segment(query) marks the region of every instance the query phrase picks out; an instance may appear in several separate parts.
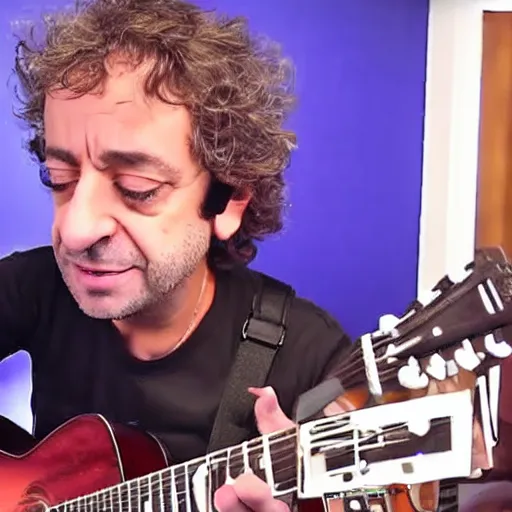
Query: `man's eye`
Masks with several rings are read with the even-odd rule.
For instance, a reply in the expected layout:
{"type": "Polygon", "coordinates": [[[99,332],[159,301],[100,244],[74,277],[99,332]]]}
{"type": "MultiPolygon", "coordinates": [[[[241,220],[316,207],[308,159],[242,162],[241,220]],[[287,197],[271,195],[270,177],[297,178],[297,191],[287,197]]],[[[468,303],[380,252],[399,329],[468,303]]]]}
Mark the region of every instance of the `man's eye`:
{"type": "Polygon", "coordinates": [[[123,197],[134,201],[145,202],[155,198],[164,185],[162,184],[151,189],[142,191],[138,190],[133,190],[123,187],[117,183],[115,185],[123,197]]]}
{"type": "Polygon", "coordinates": [[[69,172],[64,172],[54,171],[50,170],[46,164],[42,163],[39,169],[40,180],[44,186],[56,192],[63,191],[76,182],[76,179],[69,179],[74,177],[74,173],[70,174],[69,172]]]}

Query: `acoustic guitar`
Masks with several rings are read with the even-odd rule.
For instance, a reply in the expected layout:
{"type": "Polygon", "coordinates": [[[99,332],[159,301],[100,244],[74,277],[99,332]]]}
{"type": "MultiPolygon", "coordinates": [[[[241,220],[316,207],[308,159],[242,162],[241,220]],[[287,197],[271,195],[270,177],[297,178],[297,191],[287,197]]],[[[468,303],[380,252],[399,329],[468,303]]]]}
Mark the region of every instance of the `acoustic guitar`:
{"type": "Polygon", "coordinates": [[[468,476],[471,466],[473,401],[470,390],[413,399],[407,403],[392,403],[310,421],[291,429],[260,437],[179,465],[172,465],[159,441],[155,437],[130,427],[112,424],[100,415],[83,415],[68,421],[38,444],[28,434],[4,418],[0,420],[0,438],[10,444],[9,452],[0,452],[0,511],[5,512],[165,512],[206,512],[214,510],[213,495],[218,488],[244,472],[251,471],[269,484],[275,498],[296,495],[300,498],[325,497],[335,501],[341,491],[344,510],[386,510],[366,507],[383,499],[392,506],[398,506],[407,496],[392,484],[397,478],[409,485],[435,479],[468,476]]]}
{"type": "Polygon", "coordinates": [[[180,465],[173,465],[157,438],[127,426],[110,424],[105,418],[95,415],[80,416],[66,423],[38,444],[29,435],[7,420],[0,421],[0,512],[34,512],[151,511],[208,512],[213,509],[214,490],[249,469],[269,484],[275,496],[295,495],[304,511],[320,506],[341,512],[403,512],[436,510],[436,481],[471,476],[472,421],[476,415],[482,424],[490,458],[497,439],[497,371],[500,360],[512,354],[512,347],[502,339],[501,328],[511,324],[512,270],[501,249],[480,250],[459,278],[444,277],[433,290],[434,297],[422,303],[415,301],[402,318],[385,317],[378,331],[359,338],[330,379],[299,399],[297,428],[261,437],[180,465]],[[430,384],[456,374],[461,369],[475,375],[479,401],[474,408],[473,384],[458,392],[425,396],[430,384]],[[324,406],[333,401],[356,410],[326,418],[317,416],[324,406]]]}

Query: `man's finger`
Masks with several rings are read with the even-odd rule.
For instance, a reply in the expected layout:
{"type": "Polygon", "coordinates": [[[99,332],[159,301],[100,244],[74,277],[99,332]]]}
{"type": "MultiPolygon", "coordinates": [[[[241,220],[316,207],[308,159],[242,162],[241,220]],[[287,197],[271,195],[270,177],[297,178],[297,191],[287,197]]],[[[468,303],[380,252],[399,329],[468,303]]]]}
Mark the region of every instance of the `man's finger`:
{"type": "Polygon", "coordinates": [[[240,500],[233,486],[234,485],[224,485],[217,490],[214,495],[214,508],[220,512],[250,512],[250,509],[244,504],[240,500]]]}
{"type": "Polygon", "coordinates": [[[249,388],[249,392],[257,397],[255,405],[255,415],[258,428],[260,434],[269,434],[284,429],[291,428],[295,426],[294,422],[286,416],[280,407],[275,392],[272,387],[266,387],[264,388],[249,388]]]}
{"type": "Polygon", "coordinates": [[[270,487],[262,480],[257,477],[253,474],[245,474],[238,477],[232,486],[241,503],[250,510],[256,512],[282,512],[289,511],[288,506],[283,502],[273,498],[270,487]]]}

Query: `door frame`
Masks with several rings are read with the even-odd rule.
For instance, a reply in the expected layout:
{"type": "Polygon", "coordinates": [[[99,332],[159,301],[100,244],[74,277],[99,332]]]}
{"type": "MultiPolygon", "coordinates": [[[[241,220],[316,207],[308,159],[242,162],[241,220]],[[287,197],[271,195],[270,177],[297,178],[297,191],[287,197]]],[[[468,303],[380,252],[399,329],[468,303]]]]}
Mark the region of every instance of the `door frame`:
{"type": "Polygon", "coordinates": [[[480,118],[480,98],[482,65],[483,19],[485,11],[512,12],[512,0],[431,0],[429,8],[425,100],[424,139],[418,261],[418,295],[425,293],[445,274],[455,272],[472,260],[474,256],[478,169],[478,153],[480,118]]]}

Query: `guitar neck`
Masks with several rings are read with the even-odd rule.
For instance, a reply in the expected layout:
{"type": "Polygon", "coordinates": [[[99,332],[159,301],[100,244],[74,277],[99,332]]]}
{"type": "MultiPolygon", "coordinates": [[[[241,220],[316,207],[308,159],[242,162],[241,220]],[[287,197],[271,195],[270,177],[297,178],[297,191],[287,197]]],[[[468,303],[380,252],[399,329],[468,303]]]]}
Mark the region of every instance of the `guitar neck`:
{"type": "Polygon", "coordinates": [[[115,510],[121,512],[132,512],[150,510],[181,512],[189,512],[214,510],[213,497],[217,489],[245,472],[251,472],[268,483],[275,497],[283,496],[296,492],[297,472],[297,436],[295,428],[263,436],[239,445],[215,452],[203,457],[170,467],[158,472],[108,488],[93,494],[75,499],[49,509],[49,512],[89,512],[93,510],[115,510]]]}
{"type": "Polygon", "coordinates": [[[84,512],[114,510],[121,512],[157,511],[188,512],[208,512],[214,510],[214,495],[219,488],[244,473],[251,472],[267,483],[275,498],[292,494],[302,498],[321,497],[326,493],[387,486],[399,482],[410,484],[444,479],[465,477],[470,475],[473,414],[473,398],[470,390],[420,397],[403,403],[392,403],[344,413],[303,423],[298,427],[268,435],[150,474],[50,508],[51,512],[84,512]],[[414,471],[403,471],[406,466],[414,467],[414,471]]]}

